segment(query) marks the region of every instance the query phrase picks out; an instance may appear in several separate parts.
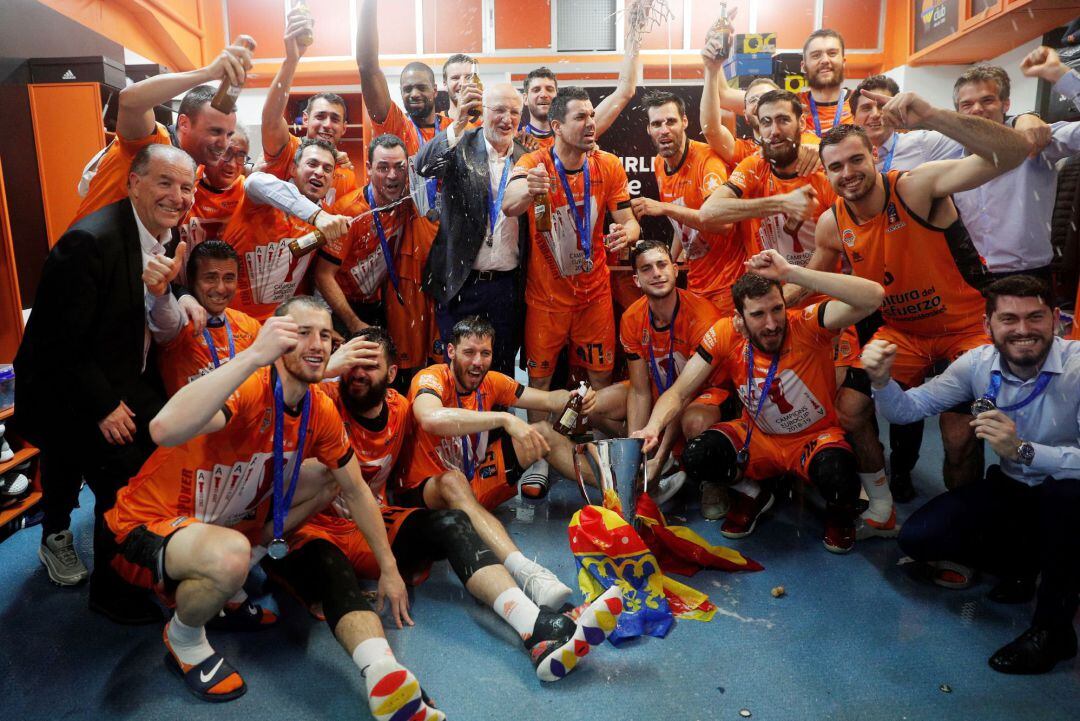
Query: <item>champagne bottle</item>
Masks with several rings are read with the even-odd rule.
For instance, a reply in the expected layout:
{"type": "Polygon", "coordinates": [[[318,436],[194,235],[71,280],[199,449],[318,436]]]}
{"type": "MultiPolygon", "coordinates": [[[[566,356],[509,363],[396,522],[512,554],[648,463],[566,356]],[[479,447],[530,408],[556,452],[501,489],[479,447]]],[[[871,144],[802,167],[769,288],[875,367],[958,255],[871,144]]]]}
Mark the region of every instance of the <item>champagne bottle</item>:
{"type": "Polygon", "coordinates": [[[304,235],[290,240],[288,244],[289,249],[295,258],[299,258],[321,247],[326,244],[326,237],[317,229],[313,229],[312,231],[304,235]]]}
{"type": "Polygon", "coordinates": [[[550,232],[552,229],[552,207],[550,193],[546,193],[539,196],[535,196],[533,200],[533,211],[535,222],[535,227],[538,232],[550,232]]]}
{"type": "Polygon", "coordinates": [[[709,33],[711,35],[718,35],[721,39],[721,44],[718,54],[720,59],[725,59],[730,55],[732,48],[734,33],[734,26],[728,16],[727,6],[727,2],[720,2],[720,16],[711,27],[709,33]]]}
{"type": "MultiPolygon", "coordinates": [[[[302,47],[308,47],[312,45],[314,41],[314,36],[312,30],[307,30],[297,37],[296,42],[302,47]]],[[[295,10],[302,11],[307,17],[311,18],[311,13],[308,7],[306,0],[296,0],[293,6],[295,10]]]]}
{"type": "MultiPolygon", "coordinates": [[[[227,76],[222,80],[217,92],[210,103],[213,108],[225,114],[234,113],[236,100],[243,87],[243,84],[232,85],[227,76]]],[[[242,38],[237,42],[250,50],[255,50],[250,42],[242,38]]]]}
{"type": "MultiPolygon", "coordinates": [[[[483,84],[478,73],[478,68],[476,63],[473,63],[472,68],[472,74],[470,80],[471,84],[475,85],[478,91],[482,94],[483,92],[483,84]]],[[[470,110],[469,115],[471,121],[476,121],[481,115],[481,108],[474,108],[470,110]]]]}
{"type": "Polygon", "coordinates": [[[587,387],[585,382],[581,381],[577,394],[572,395],[563,410],[558,419],[553,425],[553,429],[557,432],[565,436],[571,436],[579,424],[579,420],[584,396],[587,391],[587,387]]]}

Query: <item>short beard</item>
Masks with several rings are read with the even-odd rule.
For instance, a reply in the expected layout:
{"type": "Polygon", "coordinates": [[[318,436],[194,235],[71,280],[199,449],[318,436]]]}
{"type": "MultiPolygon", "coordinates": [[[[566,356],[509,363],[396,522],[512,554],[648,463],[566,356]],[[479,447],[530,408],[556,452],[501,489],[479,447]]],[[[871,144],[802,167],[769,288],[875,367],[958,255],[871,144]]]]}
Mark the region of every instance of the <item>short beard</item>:
{"type": "Polygon", "coordinates": [[[808,84],[811,89],[819,90],[840,87],[844,81],[843,69],[841,68],[835,72],[836,77],[836,81],[826,84],[817,82],[817,75],[807,79],[808,84]]]}
{"type": "Polygon", "coordinates": [[[371,385],[367,393],[359,398],[352,395],[349,390],[350,383],[343,376],[339,381],[339,392],[344,404],[351,415],[355,417],[360,417],[367,412],[377,407],[385,401],[388,384],[385,379],[380,383],[371,385]]]}
{"type": "Polygon", "coordinates": [[[409,106],[406,106],[407,113],[412,119],[418,123],[422,122],[426,122],[431,113],[434,108],[434,102],[429,102],[425,101],[423,105],[418,108],[413,108],[409,106]]]}
{"type": "Polygon", "coordinates": [[[771,145],[763,142],[761,145],[763,157],[771,164],[775,167],[786,167],[794,163],[798,158],[800,143],[797,141],[786,143],[782,150],[777,151],[773,150],[771,145]]]}

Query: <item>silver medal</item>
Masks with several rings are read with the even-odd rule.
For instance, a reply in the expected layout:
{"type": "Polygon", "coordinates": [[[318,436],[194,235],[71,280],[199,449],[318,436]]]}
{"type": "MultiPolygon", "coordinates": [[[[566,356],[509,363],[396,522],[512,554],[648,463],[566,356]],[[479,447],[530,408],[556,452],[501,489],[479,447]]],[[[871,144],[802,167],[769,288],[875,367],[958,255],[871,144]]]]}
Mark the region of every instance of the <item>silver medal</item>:
{"type": "Polygon", "coordinates": [[[288,544],[284,539],[274,538],[267,547],[267,555],[274,560],[282,560],[288,554],[288,544]]]}
{"type": "Polygon", "coordinates": [[[590,258],[584,258],[582,265],[583,271],[587,273],[591,272],[594,268],[594,261],[590,258]]]}
{"type": "Polygon", "coordinates": [[[994,401],[987,397],[983,397],[975,400],[971,405],[971,413],[973,416],[977,416],[985,412],[996,410],[997,407],[994,401]]]}

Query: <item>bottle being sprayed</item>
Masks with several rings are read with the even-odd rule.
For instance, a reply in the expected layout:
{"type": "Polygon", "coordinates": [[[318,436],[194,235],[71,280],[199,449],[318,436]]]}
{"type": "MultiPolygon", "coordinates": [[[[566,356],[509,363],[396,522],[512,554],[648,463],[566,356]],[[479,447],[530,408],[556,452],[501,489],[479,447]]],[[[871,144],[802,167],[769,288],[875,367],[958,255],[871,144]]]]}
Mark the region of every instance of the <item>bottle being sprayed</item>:
{"type": "MultiPolygon", "coordinates": [[[[314,41],[313,31],[309,29],[304,31],[301,35],[297,36],[296,41],[301,47],[308,47],[312,45],[314,41]]],[[[306,0],[294,0],[293,9],[301,12],[309,18],[313,17],[307,4],[306,0]]]]}
{"type": "Polygon", "coordinates": [[[730,55],[732,48],[734,33],[734,27],[730,17],[729,18],[726,2],[720,2],[720,16],[714,23],[709,30],[709,34],[717,36],[721,39],[721,44],[718,53],[719,59],[725,59],[730,55]]]}
{"type": "MultiPolygon", "coordinates": [[[[210,103],[213,108],[225,114],[230,114],[234,112],[236,100],[243,88],[243,83],[239,84],[233,85],[226,76],[222,80],[217,92],[210,103]]],[[[237,42],[249,50],[254,50],[254,46],[246,38],[242,37],[237,42]]]]}
{"type": "Polygon", "coordinates": [[[295,258],[299,258],[316,250],[326,244],[326,238],[318,229],[314,229],[306,234],[290,240],[288,244],[289,249],[295,258]]]}
{"type": "Polygon", "coordinates": [[[571,395],[569,400],[565,406],[557,421],[553,425],[553,429],[557,432],[565,436],[571,436],[575,431],[579,424],[584,396],[588,389],[585,381],[581,381],[577,393],[571,395]]]}

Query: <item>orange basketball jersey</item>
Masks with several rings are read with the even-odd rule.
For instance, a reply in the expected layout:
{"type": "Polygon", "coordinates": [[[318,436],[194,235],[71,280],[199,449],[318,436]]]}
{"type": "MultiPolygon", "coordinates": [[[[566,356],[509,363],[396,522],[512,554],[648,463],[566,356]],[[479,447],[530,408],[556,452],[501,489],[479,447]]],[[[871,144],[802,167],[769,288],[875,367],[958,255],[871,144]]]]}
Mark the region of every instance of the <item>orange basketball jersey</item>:
{"type": "MultiPolygon", "coordinates": [[[[292,176],[292,168],[296,152],[300,147],[302,140],[299,136],[290,135],[288,141],[280,153],[272,157],[264,155],[266,164],[262,171],[271,174],[283,180],[289,180],[292,176]]],[[[349,168],[337,166],[333,174],[333,185],[321,202],[322,207],[330,208],[334,203],[359,187],[355,172],[349,168]]]]}
{"type": "Polygon", "coordinates": [[[854,119],[849,105],[850,91],[844,90],[841,95],[840,102],[824,103],[811,103],[810,91],[805,91],[799,94],[799,99],[802,105],[803,132],[819,137],[837,125],[849,125],[854,124],[854,119]],[[836,116],[839,109],[839,118],[836,116]],[[815,116],[818,121],[815,125],[815,116]]]}
{"type": "MultiPolygon", "coordinates": [[[[189,324],[183,327],[178,335],[170,341],[158,347],[158,364],[167,394],[171,397],[180,388],[201,376],[209,373],[215,368],[205,334],[194,332],[189,324]]],[[[261,327],[260,323],[250,316],[228,307],[224,314],[231,330],[235,352],[239,353],[253,344],[261,327]]],[[[220,365],[230,360],[228,332],[225,326],[209,327],[205,329],[210,337],[220,365]]]]}
{"type": "Polygon", "coordinates": [[[137,154],[142,148],[152,144],[172,144],[167,128],[159,123],[155,123],[155,129],[151,134],[143,138],[132,140],[125,139],[118,135],[99,160],[96,173],[90,181],[87,194],[82,200],[71,223],[72,224],[103,207],[128,197],[128,178],[132,162],[137,154]]]}

